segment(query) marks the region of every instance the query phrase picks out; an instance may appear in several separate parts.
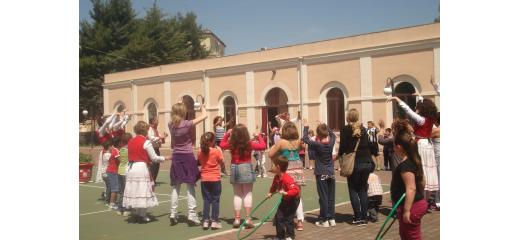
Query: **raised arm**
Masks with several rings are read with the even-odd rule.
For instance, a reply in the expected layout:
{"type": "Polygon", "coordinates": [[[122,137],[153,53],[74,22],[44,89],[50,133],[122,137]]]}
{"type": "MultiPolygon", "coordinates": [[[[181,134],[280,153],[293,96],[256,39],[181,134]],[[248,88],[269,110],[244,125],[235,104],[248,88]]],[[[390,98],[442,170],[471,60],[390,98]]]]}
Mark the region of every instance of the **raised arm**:
{"type": "Polygon", "coordinates": [[[261,136],[260,136],[256,139],[258,139],[258,142],[255,141],[251,141],[249,142],[252,150],[264,150],[266,148],[266,144],[263,137],[261,136]]]}
{"type": "Polygon", "coordinates": [[[399,106],[403,109],[408,116],[412,118],[412,120],[418,124],[419,125],[423,125],[425,122],[425,118],[421,116],[415,112],[403,101],[399,98],[397,97],[396,97],[389,98],[397,101],[399,106]]]}
{"type": "MultiPolygon", "coordinates": [[[[320,144],[320,143],[317,142],[310,139],[308,135],[309,126],[307,125],[305,126],[304,127],[303,136],[302,141],[305,143],[309,146],[316,146],[320,144]]],[[[304,126],[306,123],[304,119],[304,121],[304,126]]]]}
{"type": "Polygon", "coordinates": [[[376,137],[378,138],[378,142],[379,144],[384,145],[391,144],[394,140],[394,139],[390,137],[385,137],[387,138],[383,137],[385,136],[379,135],[376,137]]]}
{"type": "Polygon", "coordinates": [[[221,142],[220,143],[220,148],[225,149],[229,149],[230,147],[229,140],[228,142],[231,132],[232,131],[227,131],[224,136],[221,142]]]}
{"type": "Polygon", "coordinates": [[[193,125],[195,125],[201,122],[207,118],[207,112],[203,103],[201,106],[201,115],[193,120],[193,125]]]}
{"type": "Polygon", "coordinates": [[[99,132],[100,136],[104,136],[106,133],[106,131],[113,119],[115,118],[116,114],[116,113],[112,114],[111,116],[107,118],[103,124],[99,129],[99,132]]]}
{"type": "Polygon", "coordinates": [[[330,140],[329,143],[330,147],[333,147],[335,145],[336,141],[336,136],[333,131],[329,128],[328,133],[329,131],[329,136],[330,140]]]}

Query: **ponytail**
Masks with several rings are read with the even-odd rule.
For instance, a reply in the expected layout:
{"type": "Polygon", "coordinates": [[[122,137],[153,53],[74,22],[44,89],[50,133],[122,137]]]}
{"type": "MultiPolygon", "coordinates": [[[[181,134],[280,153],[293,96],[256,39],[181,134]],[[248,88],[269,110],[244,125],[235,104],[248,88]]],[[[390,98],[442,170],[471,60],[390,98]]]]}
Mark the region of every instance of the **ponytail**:
{"type": "Polygon", "coordinates": [[[423,189],[425,184],[423,168],[422,167],[422,161],[418,151],[417,141],[413,138],[411,133],[405,130],[396,133],[395,144],[400,145],[405,151],[408,159],[409,159],[416,165],[417,171],[414,173],[417,179],[420,179],[420,186],[418,186],[418,189],[423,189]]]}
{"type": "Polygon", "coordinates": [[[204,155],[208,155],[209,153],[210,147],[213,147],[209,145],[214,142],[215,138],[215,134],[211,132],[205,132],[201,137],[200,142],[201,146],[201,150],[204,155]]]}

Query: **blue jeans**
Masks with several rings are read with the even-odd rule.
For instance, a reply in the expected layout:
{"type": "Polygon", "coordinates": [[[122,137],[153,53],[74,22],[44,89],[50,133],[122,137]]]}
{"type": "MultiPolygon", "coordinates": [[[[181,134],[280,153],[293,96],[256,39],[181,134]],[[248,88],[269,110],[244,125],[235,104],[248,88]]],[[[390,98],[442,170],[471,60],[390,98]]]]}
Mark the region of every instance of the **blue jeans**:
{"type": "Polygon", "coordinates": [[[324,221],[332,219],[335,217],[335,178],[326,178],[321,175],[316,175],[316,179],[317,189],[319,197],[320,212],[319,217],[320,220],[324,221]]]}
{"type": "Polygon", "coordinates": [[[222,191],[221,181],[201,181],[201,191],[203,198],[204,203],[203,208],[203,220],[210,220],[210,207],[211,209],[211,221],[218,221],[219,217],[219,208],[221,191],[222,191]]]}
{"type": "Polygon", "coordinates": [[[359,164],[355,163],[354,169],[352,175],[347,178],[348,182],[348,189],[351,203],[354,213],[355,220],[366,220],[368,215],[367,211],[368,209],[368,179],[369,175],[372,170],[374,164],[368,163],[361,163],[359,164]]]}

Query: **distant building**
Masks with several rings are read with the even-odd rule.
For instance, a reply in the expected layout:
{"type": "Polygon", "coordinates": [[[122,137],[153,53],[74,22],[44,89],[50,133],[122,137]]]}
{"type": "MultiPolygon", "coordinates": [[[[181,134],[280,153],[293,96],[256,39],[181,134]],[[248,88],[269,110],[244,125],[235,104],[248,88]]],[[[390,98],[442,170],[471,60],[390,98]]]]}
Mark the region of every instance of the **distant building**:
{"type": "Polygon", "coordinates": [[[226,47],[225,43],[216,36],[212,31],[208,30],[204,30],[202,35],[203,37],[201,41],[201,43],[205,48],[205,49],[209,51],[209,57],[220,57],[224,56],[225,52],[225,47],[226,47]]]}

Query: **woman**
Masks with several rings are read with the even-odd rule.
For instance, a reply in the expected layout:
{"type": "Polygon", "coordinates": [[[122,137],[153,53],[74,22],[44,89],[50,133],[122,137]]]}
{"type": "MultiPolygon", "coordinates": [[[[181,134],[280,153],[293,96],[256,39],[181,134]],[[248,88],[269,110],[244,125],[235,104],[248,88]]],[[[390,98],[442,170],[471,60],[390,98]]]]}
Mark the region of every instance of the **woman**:
{"type": "Polygon", "coordinates": [[[123,207],[127,208],[131,208],[134,213],[138,217],[140,221],[146,223],[152,221],[146,215],[147,208],[157,206],[158,202],[153,190],[154,183],[150,177],[150,171],[148,167],[151,162],[160,162],[172,159],[169,157],[157,156],[150,141],[146,139],[149,127],[147,123],[143,121],[139,121],[134,127],[135,137],[128,141],[128,159],[129,163],[128,170],[126,174],[126,180],[123,201],[123,207]]]}
{"type": "Polygon", "coordinates": [[[432,128],[436,120],[437,109],[432,100],[424,99],[419,95],[415,113],[404,101],[403,101],[397,97],[390,98],[390,100],[394,100],[398,102],[398,104],[411,119],[414,123],[413,128],[418,147],[418,151],[422,161],[422,166],[425,178],[425,199],[428,201],[432,192],[439,190],[439,186],[437,170],[437,164],[435,160],[434,148],[431,140],[432,128]]]}
{"type": "Polygon", "coordinates": [[[421,239],[421,226],[420,228],[421,218],[427,213],[427,203],[423,196],[424,182],[424,177],[423,170],[416,140],[414,139],[409,131],[404,130],[396,133],[394,151],[400,159],[399,163],[392,175],[391,188],[391,197],[394,204],[399,200],[403,193],[407,193],[405,199],[398,207],[397,212],[397,216],[399,220],[399,231],[401,239],[421,239]]]}
{"type": "MultiPolygon", "coordinates": [[[[300,148],[303,141],[299,138],[298,130],[293,122],[287,122],[283,125],[282,130],[281,139],[272,147],[268,154],[271,159],[275,159],[275,156],[280,155],[285,156],[288,160],[288,167],[286,173],[290,175],[294,180],[296,184],[300,186],[304,185],[304,180],[303,165],[300,159],[299,154],[300,148]]],[[[303,230],[303,222],[304,218],[303,207],[303,201],[300,201],[297,210],[296,214],[298,221],[296,228],[299,232],[303,230]]]]}
{"type": "Polygon", "coordinates": [[[352,224],[357,225],[367,225],[368,194],[368,178],[370,173],[373,169],[375,164],[372,160],[369,144],[367,130],[363,127],[359,121],[359,112],[355,109],[348,110],[347,119],[348,125],[343,127],[340,132],[340,144],[337,157],[353,152],[359,140],[359,143],[356,154],[353,172],[351,176],[347,178],[349,194],[352,207],[355,215],[352,224]]]}

